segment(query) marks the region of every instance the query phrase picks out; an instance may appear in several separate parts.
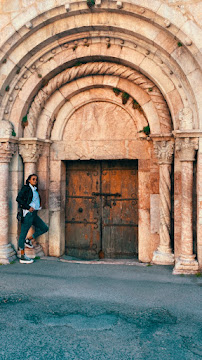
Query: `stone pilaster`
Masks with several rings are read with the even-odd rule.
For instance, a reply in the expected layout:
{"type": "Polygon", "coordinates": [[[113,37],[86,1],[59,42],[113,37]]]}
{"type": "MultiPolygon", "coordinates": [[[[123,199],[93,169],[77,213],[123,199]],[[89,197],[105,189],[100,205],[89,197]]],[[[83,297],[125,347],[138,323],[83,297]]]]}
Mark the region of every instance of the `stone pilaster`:
{"type": "Polygon", "coordinates": [[[180,138],[176,140],[176,150],[179,151],[181,166],[182,191],[181,212],[182,223],[181,230],[181,252],[180,256],[177,260],[172,274],[195,274],[198,270],[198,263],[195,259],[195,255],[193,253],[193,162],[195,159],[195,154],[198,147],[198,139],[194,138],[180,138]]]}
{"type": "Polygon", "coordinates": [[[159,184],[160,202],[160,226],[159,230],[160,240],[159,246],[153,255],[152,263],[156,264],[165,265],[170,265],[174,264],[174,256],[172,253],[170,242],[171,213],[171,167],[173,156],[174,143],[170,140],[171,141],[158,141],[154,142],[154,150],[159,162],[159,168],[160,180],[159,184]]]}
{"type": "Polygon", "coordinates": [[[9,242],[8,236],[9,220],[9,206],[8,201],[9,169],[9,164],[11,159],[17,148],[16,141],[12,139],[8,138],[1,138],[0,141],[0,185],[1,183],[0,190],[0,230],[1,228],[0,235],[0,264],[7,264],[14,260],[16,256],[15,257],[15,252],[9,242]]]}

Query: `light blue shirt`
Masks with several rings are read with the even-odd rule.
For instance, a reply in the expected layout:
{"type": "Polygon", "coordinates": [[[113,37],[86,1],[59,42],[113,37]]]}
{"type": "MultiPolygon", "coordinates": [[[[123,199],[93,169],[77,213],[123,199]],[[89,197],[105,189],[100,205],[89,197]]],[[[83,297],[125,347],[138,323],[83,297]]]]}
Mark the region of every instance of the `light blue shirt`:
{"type": "Polygon", "coordinates": [[[34,208],[35,210],[39,210],[40,208],[40,200],[38,192],[36,187],[33,187],[29,182],[29,185],[31,188],[33,192],[33,197],[31,203],[30,202],[29,206],[34,208]]]}
{"type": "MultiPolygon", "coordinates": [[[[33,197],[31,203],[30,202],[29,206],[34,208],[35,210],[39,210],[41,209],[40,204],[40,200],[38,192],[36,187],[33,187],[29,182],[29,186],[31,187],[33,193],[33,197]]],[[[23,209],[23,216],[25,217],[29,211],[30,210],[27,210],[23,209]]]]}

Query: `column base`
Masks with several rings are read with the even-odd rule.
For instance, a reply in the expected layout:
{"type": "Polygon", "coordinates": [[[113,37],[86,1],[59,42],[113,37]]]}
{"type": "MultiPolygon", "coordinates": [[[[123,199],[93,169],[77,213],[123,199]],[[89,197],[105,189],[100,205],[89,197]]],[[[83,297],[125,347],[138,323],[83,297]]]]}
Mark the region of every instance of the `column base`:
{"type": "Polygon", "coordinates": [[[153,264],[160,265],[174,265],[174,255],[175,254],[162,252],[158,250],[156,251],[154,251],[152,261],[151,263],[153,264]]]}
{"type": "Polygon", "coordinates": [[[195,260],[195,255],[191,255],[186,257],[182,256],[176,260],[176,262],[175,266],[173,270],[173,274],[175,275],[182,274],[196,274],[199,270],[199,266],[197,260],[195,260]]]}
{"type": "Polygon", "coordinates": [[[0,264],[6,265],[9,264],[16,259],[16,253],[11,244],[8,244],[4,245],[0,245],[0,264]]]}
{"type": "MultiPolygon", "coordinates": [[[[29,248],[25,248],[25,253],[29,258],[33,259],[37,257],[41,257],[44,256],[44,253],[41,245],[37,244],[33,244],[34,248],[30,249],[29,248]]],[[[20,249],[17,253],[18,258],[22,257],[21,256],[21,254],[20,249]]]]}

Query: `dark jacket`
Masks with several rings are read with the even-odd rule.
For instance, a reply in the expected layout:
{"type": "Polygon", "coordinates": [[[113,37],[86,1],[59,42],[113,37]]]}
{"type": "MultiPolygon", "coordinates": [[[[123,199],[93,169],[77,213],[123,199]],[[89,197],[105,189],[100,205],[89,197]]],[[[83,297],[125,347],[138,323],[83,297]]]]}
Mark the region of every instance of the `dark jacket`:
{"type": "Polygon", "coordinates": [[[16,200],[18,203],[20,208],[23,209],[29,210],[30,206],[29,204],[31,203],[33,197],[33,193],[31,187],[28,185],[24,185],[18,194],[16,200]]]}

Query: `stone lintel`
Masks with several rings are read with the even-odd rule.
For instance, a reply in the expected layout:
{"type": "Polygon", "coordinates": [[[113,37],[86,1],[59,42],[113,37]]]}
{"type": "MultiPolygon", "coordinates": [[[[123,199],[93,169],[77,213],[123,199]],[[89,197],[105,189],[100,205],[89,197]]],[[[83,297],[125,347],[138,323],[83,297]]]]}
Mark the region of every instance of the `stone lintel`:
{"type": "Polygon", "coordinates": [[[6,143],[4,142],[14,143],[18,143],[18,141],[19,139],[15,137],[0,137],[0,143],[6,143]]]}
{"type": "Polygon", "coordinates": [[[194,129],[190,130],[176,130],[172,132],[173,136],[176,138],[180,137],[185,138],[189,137],[194,138],[202,137],[202,131],[198,129],[194,129]]]}
{"type": "Polygon", "coordinates": [[[163,140],[167,141],[172,140],[174,141],[173,135],[174,134],[170,133],[165,134],[167,133],[163,134],[151,134],[149,135],[151,139],[155,142],[156,141],[165,141],[163,140]]]}

